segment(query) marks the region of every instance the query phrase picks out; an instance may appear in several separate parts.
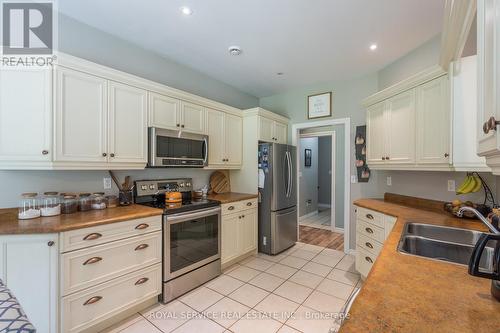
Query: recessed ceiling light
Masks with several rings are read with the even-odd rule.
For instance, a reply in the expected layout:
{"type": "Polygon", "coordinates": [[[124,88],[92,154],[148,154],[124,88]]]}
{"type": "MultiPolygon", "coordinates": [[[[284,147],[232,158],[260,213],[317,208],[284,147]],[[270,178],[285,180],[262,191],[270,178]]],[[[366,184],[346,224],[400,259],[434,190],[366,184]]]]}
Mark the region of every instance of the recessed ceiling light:
{"type": "Polygon", "coordinates": [[[192,9],[186,6],[184,6],[180,8],[181,13],[187,16],[192,15],[193,13],[192,9]]]}
{"type": "Polygon", "coordinates": [[[285,74],[282,72],[277,72],[276,75],[281,76],[285,74]]]}
{"type": "Polygon", "coordinates": [[[377,44],[374,43],[370,45],[370,49],[371,51],[375,51],[377,48],[378,47],[377,44]]]}
{"type": "Polygon", "coordinates": [[[234,56],[237,56],[241,54],[242,52],[241,48],[238,46],[230,46],[228,49],[229,53],[234,56]]]}

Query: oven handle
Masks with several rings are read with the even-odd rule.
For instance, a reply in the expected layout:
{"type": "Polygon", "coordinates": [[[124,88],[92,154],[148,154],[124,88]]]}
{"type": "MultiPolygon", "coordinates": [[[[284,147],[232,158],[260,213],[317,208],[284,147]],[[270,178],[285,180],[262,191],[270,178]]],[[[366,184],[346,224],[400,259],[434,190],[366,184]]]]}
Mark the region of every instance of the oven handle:
{"type": "Polygon", "coordinates": [[[166,218],[167,224],[175,224],[187,221],[201,217],[204,217],[209,216],[215,214],[220,214],[221,209],[218,206],[217,208],[213,208],[201,210],[194,212],[189,212],[170,215],[167,215],[166,218]]]}
{"type": "Polygon", "coordinates": [[[152,166],[156,166],[156,157],[157,153],[156,140],[156,128],[154,127],[150,127],[149,130],[150,131],[149,136],[149,165],[152,166]]]}

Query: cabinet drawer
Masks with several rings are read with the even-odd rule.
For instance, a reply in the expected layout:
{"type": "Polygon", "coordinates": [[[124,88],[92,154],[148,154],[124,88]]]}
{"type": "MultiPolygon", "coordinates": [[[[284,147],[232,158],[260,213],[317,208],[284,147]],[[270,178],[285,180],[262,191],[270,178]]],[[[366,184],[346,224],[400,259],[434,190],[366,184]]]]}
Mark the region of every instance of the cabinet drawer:
{"type": "Polygon", "coordinates": [[[381,243],[383,243],[385,239],[385,233],[383,228],[380,228],[374,225],[363,220],[357,219],[357,231],[361,234],[373,239],[381,243]]]}
{"type": "Polygon", "coordinates": [[[377,257],[377,256],[364,250],[364,249],[359,246],[357,246],[356,250],[357,252],[356,257],[356,261],[355,265],[356,269],[363,277],[367,277],[377,257]]]}
{"type": "Polygon", "coordinates": [[[223,215],[232,214],[246,209],[257,208],[258,206],[257,201],[257,197],[252,199],[239,201],[225,204],[221,205],[222,216],[223,215]]]}
{"type": "Polygon", "coordinates": [[[375,225],[381,228],[384,228],[384,214],[367,209],[359,207],[357,209],[357,218],[366,221],[375,225]]]}
{"type": "Polygon", "coordinates": [[[112,241],[161,230],[161,216],[154,216],[144,218],[114,223],[93,227],[74,230],[61,233],[61,237],[60,252],[62,253],[105,243],[112,241]]]}
{"type": "Polygon", "coordinates": [[[62,332],[79,332],[113,316],[131,307],[149,299],[161,293],[161,263],[153,266],[108,282],[100,285],[69,296],[63,297],[61,303],[61,320],[62,332]]]}
{"type": "Polygon", "coordinates": [[[67,295],[83,289],[139,269],[161,262],[162,256],[161,254],[162,242],[161,232],[156,232],[151,234],[113,242],[106,244],[63,254],[61,257],[62,295],[67,295]]]}
{"type": "Polygon", "coordinates": [[[357,240],[356,242],[357,246],[358,246],[371,253],[377,255],[379,254],[383,246],[382,244],[375,240],[364,235],[360,233],[357,233],[357,240]]]}

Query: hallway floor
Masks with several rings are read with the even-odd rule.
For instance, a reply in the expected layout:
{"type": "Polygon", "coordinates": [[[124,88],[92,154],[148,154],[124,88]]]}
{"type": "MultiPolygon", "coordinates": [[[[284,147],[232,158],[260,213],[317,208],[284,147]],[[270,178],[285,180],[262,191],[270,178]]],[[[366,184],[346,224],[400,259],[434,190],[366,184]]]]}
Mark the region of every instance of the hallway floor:
{"type": "Polygon", "coordinates": [[[320,246],[340,251],[344,251],[344,235],[340,233],[335,233],[328,230],[320,229],[316,227],[313,227],[301,225],[299,227],[299,241],[303,243],[320,246]]]}
{"type": "Polygon", "coordinates": [[[300,218],[299,221],[299,225],[304,226],[312,227],[321,229],[330,230],[331,230],[331,210],[330,208],[322,209],[320,207],[318,214],[304,218],[304,219],[300,218]]]}

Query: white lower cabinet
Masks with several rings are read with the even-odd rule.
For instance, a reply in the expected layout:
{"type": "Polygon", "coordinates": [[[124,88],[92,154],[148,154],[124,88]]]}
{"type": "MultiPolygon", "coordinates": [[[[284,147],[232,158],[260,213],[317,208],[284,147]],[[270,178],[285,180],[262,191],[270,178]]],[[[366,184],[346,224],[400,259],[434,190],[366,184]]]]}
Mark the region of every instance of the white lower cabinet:
{"type": "Polygon", "coordinates": [[[396,217],[383,214],[375,211],[360,207],[356,207],[356,258],[355,265],[356,269],[361,275],[364,280],[367,277],[381,250],[385,241],[392,229],[397,219],[396,217]]]}
{"type": "Polygon", "coordinates": [[[223,265],[236,261],[239,258],[257,249],[257,203],[256,199],[250,199],[222,205],[221,244],[221,260],[223,265]]]}
{"type": "Polygon", "coordinates": [[[58,326],[58,253],[58,234],[44,234],[42,235],[16,235],[0,236],[0,278],[16,297],[27,316],[39,333],[59,333],[58,326]]]}

